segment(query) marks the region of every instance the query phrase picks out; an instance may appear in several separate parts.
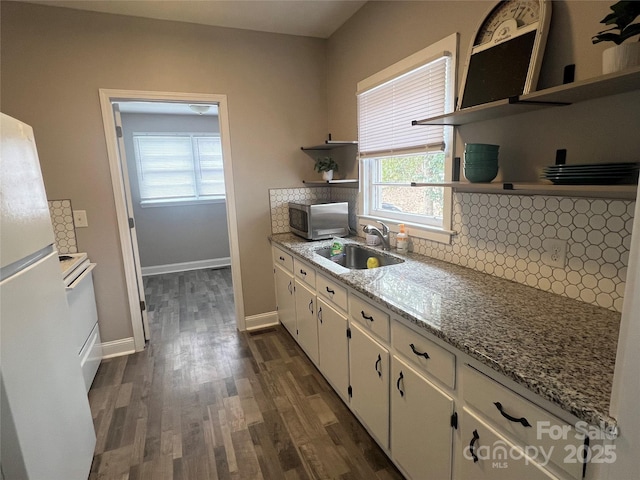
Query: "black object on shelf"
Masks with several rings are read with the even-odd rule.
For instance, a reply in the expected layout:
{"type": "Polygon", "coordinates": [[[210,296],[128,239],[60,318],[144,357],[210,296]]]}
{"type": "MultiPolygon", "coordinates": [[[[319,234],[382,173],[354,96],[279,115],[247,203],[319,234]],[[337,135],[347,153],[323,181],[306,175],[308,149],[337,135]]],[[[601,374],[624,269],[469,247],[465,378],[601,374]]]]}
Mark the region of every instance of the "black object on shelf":
{"type": "Polygon", "coordinates": [[[563,84],[568,84],[573,82],[575,78],[575,64],[569,64],[564,67],[563,74],[563,84]]]}

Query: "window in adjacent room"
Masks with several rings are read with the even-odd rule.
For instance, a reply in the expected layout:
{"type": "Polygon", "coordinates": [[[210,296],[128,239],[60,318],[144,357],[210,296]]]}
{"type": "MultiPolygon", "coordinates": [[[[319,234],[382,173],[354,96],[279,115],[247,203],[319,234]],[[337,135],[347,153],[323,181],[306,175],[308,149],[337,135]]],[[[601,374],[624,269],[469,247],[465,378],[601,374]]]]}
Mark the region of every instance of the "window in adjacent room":
{"type": "Polygon", "coordinates": [[[224,200],[225,196],[222,149],[219,135],[203,134],[185,134],[181,133],[171,134],[135,133],[133,137],[141,202],[143,206],[189,203],[197,203],[224,200]]]}
{"type": "Polygon", "coordinates": [[[383,221],[393,228],[399,223],[408,224],[411,235],[442,241],[449,241],[451,220],[451,191],[442,187],[411,187],[411,182],[430,183],[451,180],[453,127],[441,126],[413,126],[411,122],[453,111],[455,103],[455,74],[457,43],[457,34],[454,34],[358,83],[358,140],[362,177],[362,200],[361,223],[371,223],[373,219],[383,221]]]}

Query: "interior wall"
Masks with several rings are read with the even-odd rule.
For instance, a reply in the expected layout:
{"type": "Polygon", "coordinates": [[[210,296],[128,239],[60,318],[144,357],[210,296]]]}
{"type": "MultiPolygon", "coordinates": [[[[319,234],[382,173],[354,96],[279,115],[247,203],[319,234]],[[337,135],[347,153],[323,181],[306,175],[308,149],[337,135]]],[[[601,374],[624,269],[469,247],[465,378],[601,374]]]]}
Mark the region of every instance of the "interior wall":
{"type": "MultiPolygon", "coordinates": [[[[454,32],[459,32],[459,43],[457,93],[460,86],[471,41],[481,21],[496,1],[436,1],[423,2],[385,1],[369,2],[328,40],[328,95],[329,129],[336,138],[357,138],[356,84],[363,79],[454,32]]],[[[543,166],[555,163],[555,149],[567,148],[568,163],[586,163],[620,161],[631,161],[640,147],[638,136],[634,133],[640,120],[640,112],[635,107],[640,100],[640,93],[634,92],[587,103],[556,108],[468,125],[457,129],[455,151],[457,156],[462,156],[465,142],[495,143],[501,145],[499,181],[536,181],[543,166]]],[[[575,79],[581,80],[601,75],[603,49],[612,45],[592,44],[591,37],[604,27],[598,22],[608,13],[611,1],[591,1],[561,0],[552,2],[551,24],[538,84],[539,89],[562,84],[564,65],[575,64],[575,79]]]]}
{"type": "Polygon", "coordinates": [[[230,255],[226,208],[226,202],[152,207],[142,207],[140,203],[140,192],[133,139],[134,133],[219,133],[218,116],[145,114],[136,113],[121,113],[124,140],[139,250],[142,268],[206,260],[227,259],[230,255]]]}
{"type": "Polygon", "coordinates": [[[300,149],[301,145],[316,144],[327,136],[325,40],[90,12],[32,4],[1,1],[1,91],[2,111],[33,126],[49,198],[71,198],[74,208],[86,210],[90,227],[78,230],[78,242],[96,263],[95,285],[103,342],[132,337],[132,332],[109,167],[98,94],[99,88],[169,92],[227,94],[228,103],[241,269],[246,316],[275,311],[272,265],[268,237],[270,230],[268,188],[300,185],[300,180],[313,174],[313,163],[300,149]]]}

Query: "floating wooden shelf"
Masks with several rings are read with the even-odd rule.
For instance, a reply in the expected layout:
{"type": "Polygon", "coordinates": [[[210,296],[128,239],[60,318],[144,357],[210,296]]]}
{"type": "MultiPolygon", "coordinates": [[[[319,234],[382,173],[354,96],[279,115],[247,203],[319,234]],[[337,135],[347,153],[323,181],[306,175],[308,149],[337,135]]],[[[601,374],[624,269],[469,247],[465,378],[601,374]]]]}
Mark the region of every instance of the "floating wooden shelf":
{"type": "Polygon", "coordinates": [[[513,183],[507,182],[479,183],[457,182],[425,183],[412,182],[411,187],[448,187],[457,192],[483,193],[529,195],[537,195],[615,199],[634,200],[638,189],[638,185],[557,185],[545,183],[513,183]]]}
{"type": "Polygon", "coordinates": [[[337,179],[339,180],[323,181],[325,180],[313,181],[307,181],[303,180],[303,183],[307,185],[317,186],[338,185],[353,186],[357,186],[359,181],[358,179],[337,179]]]}
{"type": "Polygon", "coordinates": [[[555,106],[561,106],[613,95],[635,91],[640,88],[640,66],[627,70],[558,86],[522,95],[462,109],[451,113],[414,121],[412,125],[440,125],[459,126],[498,118],[555,106]]]}
{"type": "Polygon", "coordinates": [[[304,151],[311,150],[330,150],[347,146],[357,146],[358,142],[356,141],[340,141],[326,140],[324,144],[312,146],[304,146],[300,149],[304,151]]]}

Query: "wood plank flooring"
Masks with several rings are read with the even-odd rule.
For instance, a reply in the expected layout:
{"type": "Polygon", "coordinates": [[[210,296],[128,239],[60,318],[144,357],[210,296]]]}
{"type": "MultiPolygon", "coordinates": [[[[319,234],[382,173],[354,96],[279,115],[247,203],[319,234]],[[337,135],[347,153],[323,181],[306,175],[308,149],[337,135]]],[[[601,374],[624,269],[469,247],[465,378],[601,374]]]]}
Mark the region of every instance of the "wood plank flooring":
{"type": "Polygon", "coordinates": [[[252,333],[241,333],[236,330],[230,269],[218,269],[159,275],[145,278],[145,289],[150,317],[151,339],[145,351],[103,361],[89,394],[97,437],[95,455],[89,479],[139,480],[282,479],[403,479],[401,475],[336,394],[286,331],[280,326],[252,333]]]}

